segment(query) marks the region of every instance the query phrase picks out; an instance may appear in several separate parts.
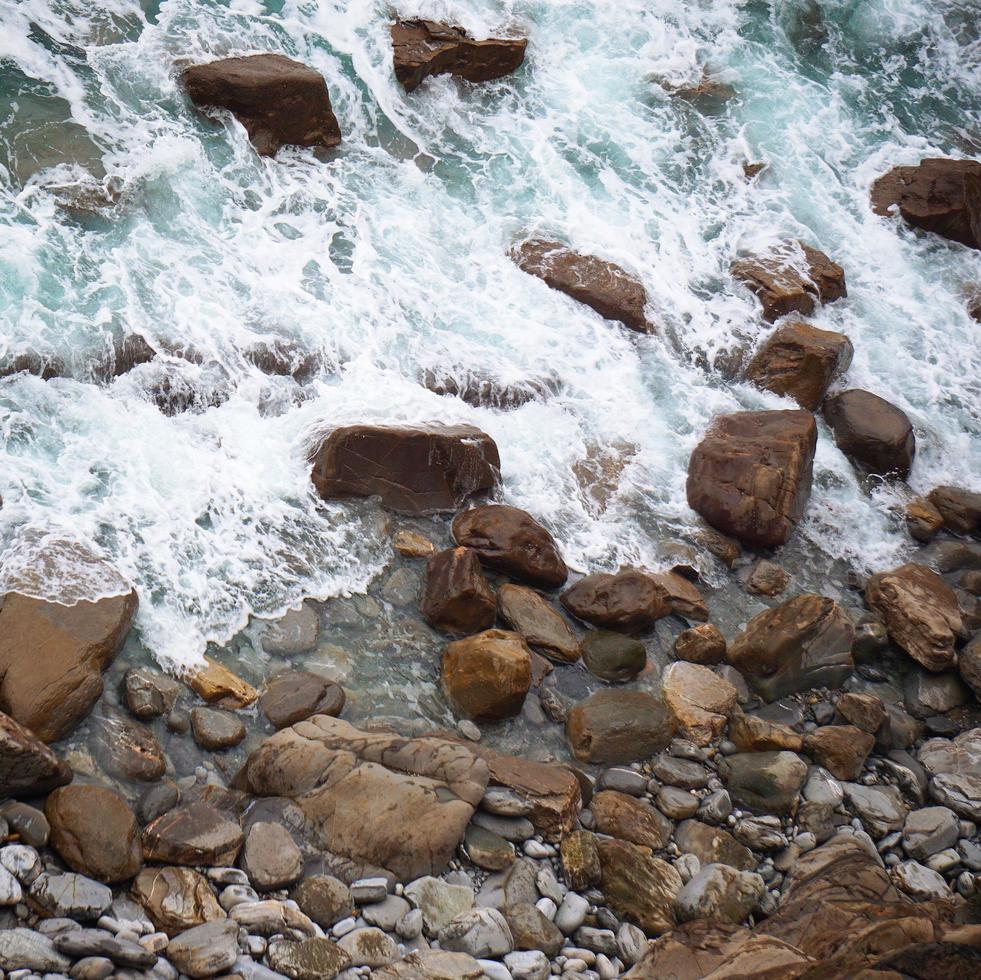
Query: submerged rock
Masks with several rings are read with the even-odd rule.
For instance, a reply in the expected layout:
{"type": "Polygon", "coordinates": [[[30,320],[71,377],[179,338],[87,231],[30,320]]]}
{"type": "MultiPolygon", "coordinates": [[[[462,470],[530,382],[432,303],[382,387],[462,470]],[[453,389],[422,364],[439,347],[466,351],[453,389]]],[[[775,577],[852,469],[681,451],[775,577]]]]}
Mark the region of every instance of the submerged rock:
{"type": "Polygon", "coordinates": [[[566,621],[541,595],[524,586],[505,584],[498,589],[498,610],[501,618],[514,630],[521,635],[530,646],[541,652],[551,660],[560,663],[572,663],[580,658],[579,642],[566,621]]]}
{"type": "Polygon", "coordinates": [[[270,680],[260,698],[260,706],[262,711],[275,728],[280,729],[296,723],[318,713],[337,717],[343,709],[346,698],[343,688],[334,682],[308,671],[292,670],[278,675],[270,680]]]}
{"type": "Polygon", "coordinates": [[[482,571],[477,554],[467,547],[446,548],[430,557],[427,567],[420,610],[423,618],[433,628],[452,634],[469,634],[492,628],[497,614],[497,605],[494,594],[482,571]]]}
{"type": "Polygon", "coordinates": [[[647,664],[647,652],[642,642],[629,636],[606,630],[593,630],[586,634],[579,645],[583,663],[592,674],[608,682],[626,682],[631,680],[642,672],[647,664]]]}
{"type": "Polygon", "coordinates": [[[441,681],[444,691],[457,713],[476,720],[497,720],[514,716],[519,713],[531,685],[531,652],[520,634],[494,629],[456,641],[447,646],[442,657],[441,681]]]}
{"type": "Polygon", "coordinates": [[[323,77],[312,68],[278,54],[258,54],[245,57],[224,59],[184,70],[182,81],[194,105],[204,108],[219,108],[229,110],[245,128],[259,155],[274,156],[283,145],[330,148],[341,143],[341,134],[323,77]]]}
{"type": "Polygon", "coordinates": [[[231,709],[243,708],[253,703],[258,697],[258,692],[248,683],[221,664],[204,656],[204,666],[190,673],[186,678],[189,686],[205,701],[210,704],[218,704],[223,707],[231,709]]]}
{"type": "Polygon", "coordinates": [[[915,454],[915,437],[912,424],[904,412],[881,397],[861,389],[850,389],[828,398],[822,409],[825,418],[833,431],[836,444],[841,451],[860,467],[873,475],[885,476],[894,475],[904,480],[910,472],[915,454]]]}
{"type": "Polygon", "coordinates": [[[71,781],[73,775],[69,766],[29,730],[4,713],[0,711],[0,798],[40,796],[71,781]]]}

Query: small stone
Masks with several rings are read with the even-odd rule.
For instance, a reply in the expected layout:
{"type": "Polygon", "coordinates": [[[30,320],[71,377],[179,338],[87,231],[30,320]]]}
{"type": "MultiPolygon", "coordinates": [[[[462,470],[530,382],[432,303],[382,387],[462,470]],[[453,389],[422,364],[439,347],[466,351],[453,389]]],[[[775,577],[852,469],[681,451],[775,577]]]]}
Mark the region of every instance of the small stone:
{"type": "Polygon", "coordinates": [[[108,909],[112,901],[111,889],[91,879],[75,873],[55,874],[44,872],[31,884],[30,893],[35,902],[52,915],[68,917],[82,921],[94,921],[108,909]]]}
{"type": "Polygon", "coordinates": [[[786,571],[776,563],[766,560],[759,560],[754,565],[746,582],[746,588],[749,593],[774,597],[785,591],[789,581],[789,577],[786,571]]]}
{"type": "Polygon", "coordinates": [[[590,672],[604,680],[611,682],[625,682],[631,680],[645,669],[647,662],[647,654],[642,642],[626,635],[605,630],[594,630],[587,633],[580,643],[579,650],[584,664],[590,672]]]}
{"type": "Polygon", "coordinates": [[[510,841],[520,843],[532,837],[535,833],[534,824],[528,819],[521,817],[503,817],[477,810],[472,819],[473,824],[490,831],[510,841]]]}
{"type": "Polygon", "coordinates": [[[8,825],[9,833],[18,836],[22,844],[37,848],[45,846],[48,842],[50,834],[50,827],[47,819],[43,813],[36,808],[22,802],[14,801],[1,805],[0,814],[8,825]]]}
{"type": "Polygon", "coordinates": [[[140,822],[145,825],[152,822],[157,818],[177,806],[180,800],[180,791],[175,782],[164,780],[146,789],[140,796],[136,804],[136,814],[140,822]]]}
{"type": "Polygon", "coordinates": [[[191,711],[191,725],[194,738],[198,745],[207,750],[218,750],[235,746],[245,737],[246,731],[243,721],[235,715],[229,712],[211,708],[197,707],[191,711]]]}
{"type": "Polygon", "coordinates": [[[192,978],[210,977],[227,971],[234,963],[238,955],[238,928],[235,923],[223,920],[207,923],[188,930],[171,939],[166,950],[166,957],[183,973],[192,978]]]}
{"type": "Polygon", "coordinates": [[[960,835],[959,823],[956,814],[948,808],[933,806],[909,812],[903,828],[903,848],[913,860],[922,861],[939,852],[955,845],[960,835]]]}
{"type": "Polygon", "coordinates": [[[682,631],[675,639],[674,648],[675,657],[679,660],[697,664],[711,666],[721,663],[725,658],[727,646],[725,637],[714,624],[705,623],[682,631]]]}
{"type": "Polygon", "coordinates": [[[551,958],[558,954],[564,942],[563,934],[536,906],[528,904],[508,905],[502,910],[512,936],[513,948],[519,950],[540,950],[551,958]]]}
{"type": "Polygon", "coordinates": [[[94,929],[82,929],[63,933],[54,938],[55,948],[60,952],[74,959],[90,956],[100,956],[108,958],[118,966],[142,969],[153,966],[157,958],[155,954],[137,943],[116,937],[102,930],[94,929]]]}
{"type": "Polygon", "coordinates": [[[796,806],[799,792],[807,776],[807,766],[796,754],[789,752],[753,752],[729,756],[722,762],[720,769],[732,799],[738,804],[756,812],[784,814],[791,813],[796,806]]]}
{"type": "Polygon", "coordinates": [[[282,729],[317,714],[324,714],[334,717],[341,715],[346,699],[344,689],[338,684],[310,671],[292,670],[278,675],[270,680],[260,698],[260,708],[275,728],[282,729]]]}
{"type": "Polygon", "coordinates": [[[0,848],[0,865],[11,874],[23,885],[30,885],[36,878],[41,870],[41,862],[37,851],[32,847],[22,844],[11,844],[0,848]]]}
{"type": "Polygon", "coordinates": [[[495,871],[504,869],[516,860],[514,846],[498,834],[477,825],[472,824],[467,827],[464,839],[464,846],[470,860],[479,867],[495,871]]]}
{"type": "Polygon", "coordinates": [[[241,857],[242,866],[254,886],[260,891],[270,891],[287,887],[299,879],[303,870],[303,856],[289,833],[282,825],[269,822],[257,822],[251,826],[246,837],[241,857]]]}
{"type": "Polygon", "coordinates": [[[142,720],[148,720],[167,714],[172,710],[181,691],[181,685],[175,680],[151,668],[143,667],[129,669],[123,677],[123,697],[127,708],[133,715],[142,720]]]}
{"type": "Polygon", "coordinates": [[[598,783],[600,790],[611,790],[637,797],[643,796],[647,788],[648,779],[644,774],[633,769],[621,767],[605,769],[601,774],[598,783]]]}
{"type": "Polygon", "coordinates": [[[533,802],[508,787],[487,787],[479,807],[490,813],[505,816],[526,816],[532,813],[534,806],[533,802]]]}
{"type": "Polygon", "coordinates": [[[504,963],[510,975],[515,980],[546,980],[550,974],[550,966],[548,957],[542,951],[532,950],[511,952],[504,957],[504,963]]]}
{"type": "Polygon", "coordinates": [[[383,877],[361,878],[350,885],[351,895],[355,903],[360,905],[383,901],[388,893],[388,880],[383,877]]]}
{"type": "Polygon", "coordinates": [[[21,886],[17,879],[4,867],[0,865],[0,906],[10,906],[18,904],[22,899],[22,891],[21,886]]]}
{"type": "Polygon", "coordinates": [[[649,934],[655,935],[670,930],[674,924],[673,903],[682,886],[681,878],[670,864],[652,856],[648,850],[626,842],[615,840],[601,840],[598,845],[602,868],[602,889],[608,906],[621,917],[633,922],[649,934]]]}
{"type": "Polygon", "coordinates": [[[388,932],[393,931],[397,925],[410,910],[410,905],[405,899],[396,895],[389,895],[381,902],[366,906],[362,911],[363,918],[371,925],[388,932]]]}
{"type": "Polygon", "coordinates": [[[875,695],[856,693],[845,693],[839,699],[836,705],[837,712],[847,722],[871,734],[875,734],[886,720],[886,713],[881,699],[875,695]]]}
{"type": "Polygon", "coordinates": [[[671,836],[673,829],[670,821],[648,804],[621,793],[605,790],[596,795],[590,804],[599,832],[656,850],[663,848],[671,836]]]}
{"type": "Polygon", "coordinates": [[[646,935],[637,927],[629,923],[624,923],[618,928],[616,936],[618,957],[629,966],[640,962],[647,950],[649,944],[646,935]]]}
{"type": "Polygon", "coordinates": [[[246,707],[257,699],[258,693],[253,687],[222,665],[204,656],[204,667],[188,675],[187,682],[196,693],[206,702],[210,704],[218,702],[224,707],[234,709],[246,707]]]}
{"type": "Polygon", "coordinates": [[[660,700],[647,692],[627,690],[600,690],[569,710],[566,734],[576,758],[584,762],[604,764],[621,764],[647,758],[667,745],[676,730],[676,722],[673,715],[660,700]]]}
{"type": "Polygon", "coordinates": [[[658,791],[656,802],[659,809],[669,818],[673,820],[682,820],[695,815],[699,808],[699,799],[688,790],[670,786],[662,786],[658,791]]]}
{"type": "Polygon", "coordinates": [[[435,552],[435,548],[432,542],[422,534],[408,529],[400,529],[393,535],[393,547],[399,554],[409,558],[427,558],[435,552]]]}

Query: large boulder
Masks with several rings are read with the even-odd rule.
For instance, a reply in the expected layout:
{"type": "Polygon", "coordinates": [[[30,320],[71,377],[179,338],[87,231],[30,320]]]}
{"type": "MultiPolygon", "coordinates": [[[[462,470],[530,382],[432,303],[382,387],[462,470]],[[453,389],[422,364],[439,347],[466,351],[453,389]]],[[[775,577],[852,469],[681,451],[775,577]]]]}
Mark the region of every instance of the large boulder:
{"type": "Polygon", "coordinates": [[[690,457],[687,482],[688,504],[716,528],[752,548],[769,548],[784,544],[804,514],[811,489],[813,459],[816,447],[817,429],[813,416],[807,410],[743,412],[716,418],[690,457]]]}
{"type": "Polygon", "coordinates": [[[646,316],[647,296],[644,286],[619,266],[596,257],[577,252],[557,242],[536,239],[527,241],[511,251],[512,258],[523,271],[543,280],[548,286],[566,294],[589,307],[606,319],[620,322],[632,330],[643,333],[652,333],[655,329],[646,316]]]}
{"type": "Polygon", "coordinates": [[[915,437],[911,421],[903,411],[879,396],[861,389],[851,389],[836,394],[825,401],[822,411],[834,434],[835,442],[839,449],[862,469],[874,475],[883,476],[894,475],[904,479],[909,475],[915,453],[915,437]]]}
{"type": "Polygon", "coordinates": [[[435,554],[430,558],[427,567],[420,610],[424,620],[435,629],[454,634],[469,634],[493,627],[497,613],[495,596],[483,573],[477,554],[469,548],[458,547],[446,549],[435,554]]]}
{"type": "Polygon", "coordinates": [[[492,488],[499,479],[500,458],[496,444],[488,435],[470,425],[449,426],[433,423],[419,426],[352,425],[335,428],[313,453],[312,480],[321,497],[327,499],[379,495],[384,505],[395,511],[410,514],[429,514],[456,510],[469,495],[492,488]]]}
{"type": "Polygon", "coordinates": [[[853,670],[852,647],[854,628],[848,616],[832,599],[812,594],[804,594],[773,608],[765,610],[751,619],[743,631],[729,643],[727,660],[740,671],[755,691],[768,701],[815,687],[838,687],[853,670]]]}
{"type": "Polygon", "coordinates": [[[0,798],[40,796],[72,781],[72,772],[69,766],[29,730],[4,713],[0,712],[0,798]]]}
{"type": "Polygon", "coordinates": [[[834,379],[846,370],[851,362],[854,351],[851,341],[844,334],[820,329],[799,321],[793,321],[778,328],[761,346],[746,369],[746,378],[761,388],[793,398],[801,407],[812,411],[816,410],[834,379]]]}
{"type": "Polygon", "coordinates": [[[443,651],[441,677],[443,690],[456,711],[466,717],[481,720],[497,720],[512,717],[520,712],[532,682],[531,651],[518,633],[494,629],[450,643],[443,651]]]}
{"type": "Polygon", "coordinates": [[[528,513],[518,508],[496,504],[488,504],[465,511],[457,515],[452,524],[452,532],[457,544],[474,550],[484,565],[533,586],[548,590],[560,587],[567,579],[567,569],[552,535],[528,513]]]}
{"type": "Polygon", "coordinates": [[[383,868],[405,881],[443,871],[463,837],[467,825],[486,788],[489,776],[487,765],[461,744],[434,737],[410,739],[387,733],[363,731],[335,718],[317,716],[274,734],[250,756],[239,778],[243,788],[257,795],[293,798],[310,822],[313,831],[327,850],[366,869],[383,868]]]}
{"type": "Polygon", "coordinates": [[[429,75],[451,74],[471,82],[484,82],[512,74],[523,62],[527,42],[525,38],[473,40],[461,27],[426,20],[398,20],[391,27],[395,77],[407,92],[413,91],[429,75]]]}
{"type": "Polygon", "coordinates": [[[883,616],[890,638],[926,669],[938,672],[952,667],[956,661],[955,647],[963,628],[956,595],[938,574],[923,565],[909,563],[891,571],[872,575],[866,586],[865,595],[868,605],[883,616]]]}
{"type": "Polygon", "coordinates": [[[628,569],[615,573],[595,573],[584,577],[564,591],[561,596],[562,605],[577,618],[600,628],[629,633],[648,629],[659,619],[671,613],[670,598],[664,585],[653,576],[637,570],[628,569]]]}
{"type": "Polygon", "coordinates": [[[576,661],[580,656],[579,642],[565,619],[538,593],[524,586],[505,584],[498,590],[498,609],[501,619],[525,639],[528,644],[555,662],[568,663],[576,661]]]}
{"type": "Polygon", "coordinates": [[[789,313],[796,312],[806,316],[814,312],[818,301],[828,303],[847,295],[844,270],[822,252],[802,242],[792,242],[777,248],[768,254],[743,258],[733,263],[730,270],[732,275],[744,283],[758,298],[762,305],[764,318],[771,322],[789,313]]]}
{"type": "Polygon", "coordinates": [[[896,167],[879,177],[872,186],[871,197],[873,209],[877,214],[887,216],[897,211],[908,224],[973,248],[981,248],[981,162],[940,158],[926,158],[917,165],[896,167]]]}
{"type": "Polygon", "coordinates": [[[330,148],[341,143],[341,132],[334,114],[324,78],[314,69],[278,54],[258,54],[245,57],[230,58],[190,67],[183,72],[182,81],[193,103],[200,108],[218,108],[230,111],[245,128],[259,155],[273,156],[284,145],[330,148]]]}
{"type": "Polygon", "coordinates": [[[675,718],[662,701],[648,692],[624,690],[600,690],[575,706],[569,712],[566,727],[566,734],[574,755],[581,761],[597,764],[621,764],[645,759],[664,748],[670,741],[676,730],[675,718]]]}
{"type": "Polygon", "coordinates": [[[945,528],[957,534],[976,535],[981,531],[981,493],[950,486],[939,486],[930,491],[927,498],[940,514],[945,528]]]}

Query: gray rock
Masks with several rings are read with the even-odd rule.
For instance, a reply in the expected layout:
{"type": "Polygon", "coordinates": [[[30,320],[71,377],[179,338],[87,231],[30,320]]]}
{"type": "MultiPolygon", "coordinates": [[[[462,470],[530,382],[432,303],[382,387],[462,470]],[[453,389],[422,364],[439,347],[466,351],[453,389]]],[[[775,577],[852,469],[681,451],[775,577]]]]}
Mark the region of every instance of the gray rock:
{"type": "Polygon", "coordinates": [[[922,861],[939,852],[955,845],[960,835],[959,822],[955,813],[946,807],[934,806],[910,812],[906,819],[903,830],[903,848],[913,860],[922,861]]]}
{"type": "Polygon", "coordinates": [[[647,951],[649,944],[648,939],[641,929],[630,923],[623,923],[618,929],[616,934],[617,944],[617,952],[620,959],[629,966],[638,963],[647,951]]]}
{"type": "Polygon", "coordinates": [[[550,964],[548,958],[543,952],[536,950],[511,952],[504,957],[504,963],[514,980],[545,980],[550,974],[550,964]]]}
{"type": "Polygon", "coordinates": [[[368,927],[353,930],[338,940],[337,944],[350,958],[352,967],[365,966],[375,968],[385,966],[398,958],[398,950],[395,941],[379,928],[368,927]]]}
{"type": "Polygon", "coordinates": [[[697,813],[700,819],[710,823],[723,823],[733,811],[733,805],[729,793],[725,790],[719,790],[710,794],[700,802],[697,813]]]}
{"type": "Polygon", "coordinates": [[[765,883],[758,873],[740,871],[723,864],[709,864],[693,877],[679,892],[675,905],[678,918],[683,921],[712,918],[735,923],[742,922],[755,907],[764,894],[765,883]]]}
{"type": "Polygon", "coordinates": [[[270,936],[292,930],[311,936],[316,935],[317,929],[312,920],[291,903],[269,900],[255,902],[247,902],[237,905],[231,909],[229,915],[232,920],[254,934],[270,936]]]}
{"type": "Polygon", "coordinates": [[[582,926],[575,932],[574,939],[576,944],[594,952],[616,954],[616,937],[612,930],[586,926],[582,926]]]}
{"type": "Polygon", "coordinates": [[[262,892],[284,888],[294,883],[301,877],[303,869],[303,857],[289,832],[282,825],[269,822],[257,822],[249,829],[241,855],[242,866],[255,888],[262,892]]]}
{"type": "Polygon", "coordinates": [[[397,925],[410,910],[409,902],[396,895],[389,895],[383,901],[366,906],[362,911],[363,918],[371,925],[389,932],[394,931],[397,925]]]}
{"type": "Polygon", "coordinates": [[[37,877],[41,870],[41,862],[37,852],[34,848],[23,844],[12,844],[0,848],[0,865],[13,875],[22,885],[30,885],[37,877]]]}
{"type": "Polygon", "coordinates": [[[522,842],[534,836],[535,832],[534,824],[528,819],[523,817],[505,817],[478,810],[473,815],[472,822],[477,825],[513,842],[522,842]]]}
{"type": "Polygon", "coordinates": [[[211,977],[228,971],[238,958],[238,924],[228,920],[217,920],[189,929],[170,940],[166,949],[166,957],[183,973],[192,978],[211,977]]]}
{"type": "Polygon", "coordinates": [[[357,904],[367,904],[384,900],[388,893],[388,880],[383,877],[362,878],[351,884],[350,889],[352,897],[357,904]]]}
{"type": "Polygon", "coordinates": [[[741,819],[736,825],[734,832],[736,839],[753,850],[767,852],[777,851],[787,846],[788,842],[787,838],[782,832],[782,825],[779,818],[766,816],[741,819]]]}
{"type": "Polygon", "coordinates": [[[57,951],[52,940],[31,929],[21,928],[0,929],[0,968],[10,971],[24,969],[47,973],[67,973],[72,960],[57,951]]]}
{"type": "Polygon", "coordinates": [[[859,817],[868,832],[874,837],[881,837],[903,827],[906,817],[906,811],[900,791],[894,786],[865,786],[854,783],[844,783],[843,788],[849,809],[859,817]]]}
{"type": "Polygon", "coordinates": [[[558,908],[553,923],[566,935],[571,935],[582,925],[589,911],[590,903],[578,893],[570,891],[566,894],[558,908]]]}
{"type": "Polygon", "coordinates": [[[88,957],[105,957],[120,966],[141,969],[153,966],[157,959],[156,955],[135,942],[119,938],[106,931],[98,929],[82,929],[63,933],[53,938],[54,946],[61,953],[73,959],[88,957]]]}
{"type": "Polygon", "coordinates": [[[489,813],[501,816],[520,817],[529,815],[535,807],[533,801],[522,796],[513,790],[503,787],[488,787],[484,794],[479,807],[489,813]]]}
{"type": "Polygon", "coordinates": [[[30,894],[38,904],[51,914],[84,921],[95,921],[108,909],[112,901],[112,892],[110,888],[91,879],[75,873],[55,874],[44,872],[31,885],[30,894]]]}
{"type": "Polygon", "coordinates": [[[513,939],[508,925],[502,913],[497,908],[477,908],[458,915],[439,932],[440,947],[449,951],[466,953],[476,958],[499,958],[513,951],[513,939]]]}
{"type": "Polygon", "coordinates": [[[233,747],[245,738],[246,730],[243,720],[232,712],[208,707],[195,707],[191,713],[191,725],[193,736],[198,745],[207,750],[218,750],[233,747]]]}
{"type": "Polygon", "coordinates": [[[156,670],[147,667],[129,669],[124,676],[122,684],[124,701],[128,710],[136,717],[145,720],[156,718],[168,713],[172,710],[181,691],[180,683],[156,670]]]}
{"type": "Polygon", "coordinates": [[[615,767],[602,771],[597,785],[599,790],[613,790],[633,796],[640,797],[646,792],[648,779],[644,774],[625,767],[615,767]]]}
{"type": "Polygon", "coordinates": [[[316,648],[320,629],[319,618],[315,609],[305,601],[298,610],[291,610],[279,619],[266,626],[261,637],[262,647],[266,653],[278,655],[294,655],[309,652],[316,648]]]}
{"type": "Polygon", "coordinates": [[[422,912],[424,929],[427,935],[434,937],[456,917],[472,908],[474,904],[474,893],[472,888],[460,885],[454,885],[436,877],[426,876],[410,883],[404,890],[405,897],[422,912]]]}
{"type": "Polygon", "coordinates": [[[20,883],[15,876],[8,871],[5,867],[0,866],[0,906],[10,906],[18,904],[22,899],[22,891],[20,883]]]}
{"type": "Polygon", "coordinates": [[[713,774],[704,766],[697,762],[663,753],[655,758],[652,768],[653,774],[664,784],[686,789],[692,789],[705,788],[713,774]]]}
{"type": "Polygon", "coordinates": [[[955,811],[960,816],[976,821],[981,821],[981,776],[970,773],[943,773],[936,776],[931,780],[929,790],[931,798],[955,811]]]}
{"type": "Polygon", "coordinates": [[[663,786],[658,791],[656,801],[659,810],[672,820],[682,820],[694,816],[699,808],[700,800],[689,791],[671,786],[663,786]]]}
{"type": "Polygon", "coordinates": [[[512,904],[534,904],[538,897],[536,881],[537,865],[531,861],[523,858],[517,860],[510,868],[499,873],[488,876],[475,898],[475,905],[482,907],[500,908],[512,904]]]}
{"type": "Polygon", "coordinates": [[[104,957],[85,957],[74,964],[68,974],[74,980],[107,980],[112,977],[116,969],[112,961],[104,957]]]}
{"type": "Polygon", "coordinates": [[[956,672],[935,673],[916,667],[908,674],[904,688],[904,701],[907,711],[916,718],[925,719],[933,715],[945,713],[966,703],[971,697],[971,693],[956,672]]]}
{"type": "Polygon", "coordinates": [[[812,766],[809,771],[808,777],[802,790],[802,795],[806,801],[837,807],[844,799],[844,791],[840,782],[833,777],[823,768],[816,766],[812,766]]]}
{"type": "Polygon", "coordinates": [[[898,887],[917,900],[947,899],[951,897],[949,888],[942,875],[915,861],[905,861],[895,867],[892,873],[898,887]]]}
{"type": "Polygon", "coordinates": [[[18,801],[11,801],[0,806],[0,814],[8,824],[9,832],[19,835],[21,843],[37,848],[47,844],[50,834],[49,824],[44,814],[36,808],[18,801]]]}

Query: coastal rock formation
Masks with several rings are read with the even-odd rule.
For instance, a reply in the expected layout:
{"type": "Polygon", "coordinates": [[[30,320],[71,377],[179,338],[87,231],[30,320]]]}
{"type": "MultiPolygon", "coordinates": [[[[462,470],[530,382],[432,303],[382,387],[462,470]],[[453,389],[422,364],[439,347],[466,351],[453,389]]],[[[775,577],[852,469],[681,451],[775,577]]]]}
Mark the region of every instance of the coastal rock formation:
{"type": "Polygon", "coordinates": [[[321,497],[327,499],[379,495],[384,505],[395,511],[408,514],[429,514],[456,510],[468,496],[493,487],[499,479],[500,459],[495,441],[478,429],[468,425],[447,426],[434,424],[415,426],[351,425],[334,429],[313,453],[312,480],[321,497]]]}
{"type": "Polygon", "coordinates": [[[973,160],[958,160],[942,158],[926,158],[917,165],[896,167],[879,177],[872,186],[871,199],[874,213],[887,216],[897,211],[908,224],[976,249],[981,248],[981,163],[973,160]]]}
{"type": "Polygon", "coordinates": [[[654,577],[638,570],[629,569],[615,573],[596,573],[585,576],[561,594],[562,605],[577,618],[600,628],[630,633],[647,629],[659,619],[670,614],[671,610],[667,589],[654,577]]]}
{"type": "Polygon", "coordinates": [[[493,629],[450,643],[445,649],[442,658],[441,682],[448,699],[459,714],[478,720],[498,720],[519,714],[532,681],[531,652],[519,633],[493,629]]]}
{"type": "Polygon", "coordinates": [[[813,411],[817,409],[833,380],[847,369],[851,362],[854,350],[851,342],[844,334],[820,329],[799,321],[793,321],[778,328],[763,344],[746,369],[746,378],[758,386],[778,394],[790,396],[803,408],[813,411]]]}
{"type": "Polygon", "coordinates": [[[395,76],[407,93],[415,89],[430,75],[451,74],[476,83],[492,80],[513,73],[523,63],[527,42],[525,38],[473,40],[461,27],[425,20],[396,21],[391,27],[395,76]]]}
{"type": "Polygon", "coordinates": [[[910,420],[904,412],[879,396],[861,389],[851,389],[836,394],[826,400],[822,409],[824,417],[833,430],[836,445],[843,453],[864,470],[874,475],[883,476],[894,475],[904,480],[909,474],[915,454],[915,438],[910,420]]]}
{"type": "Polygon", "coordinates": [[[325,148],[337,146],[341,141],[341,132],[332,108],[326,84],[320,73],[300,63],[278,54],[258,54],[245,57],[231,58],[191,67],[183,72],[182,81],[193,103],[200,108],[218,108],[230,111],[245,128],[257,152],[265,156],[275,155],[283,145],[325,148]]]}
{"type": "Polygon", "coordinates": [[[0,798],[40,796],[70,782],[72,778],[72,770],[49,747],[26,728],[4,713],[0,712],[0,798]]]}
{"type": "Polygon", "coordinates": [[[481,631],[493,627],[497,612],[495,596],[483,573],[476,553],[468,548],[458,547],[440,551],[430,558],[427,567],[420,610],[424,620],[436,629],[453,634],[467,634],[481,631]]]}
{"type": "Polygon", "coordinates": [[[687,503],[714,527],[752,548],[775,547],[785,543],[805,511],[810,492],[817,431],[813,416],[806,410],[742,412],[716,418],[690,457],[687,482],[687,503]]]}
{"type": "Polygon", "coordinates": [[[619,266],[596,257],[577,252],[557,242],[536,239],[527,241],[511,251],[512,258],[523,271],[543,280],[547,285],[590,307],[606,319],[619,321],[632,330],[642,333],[654,333],[654,326],[646,317],[647,296],[644,286],[619,266]]]}

